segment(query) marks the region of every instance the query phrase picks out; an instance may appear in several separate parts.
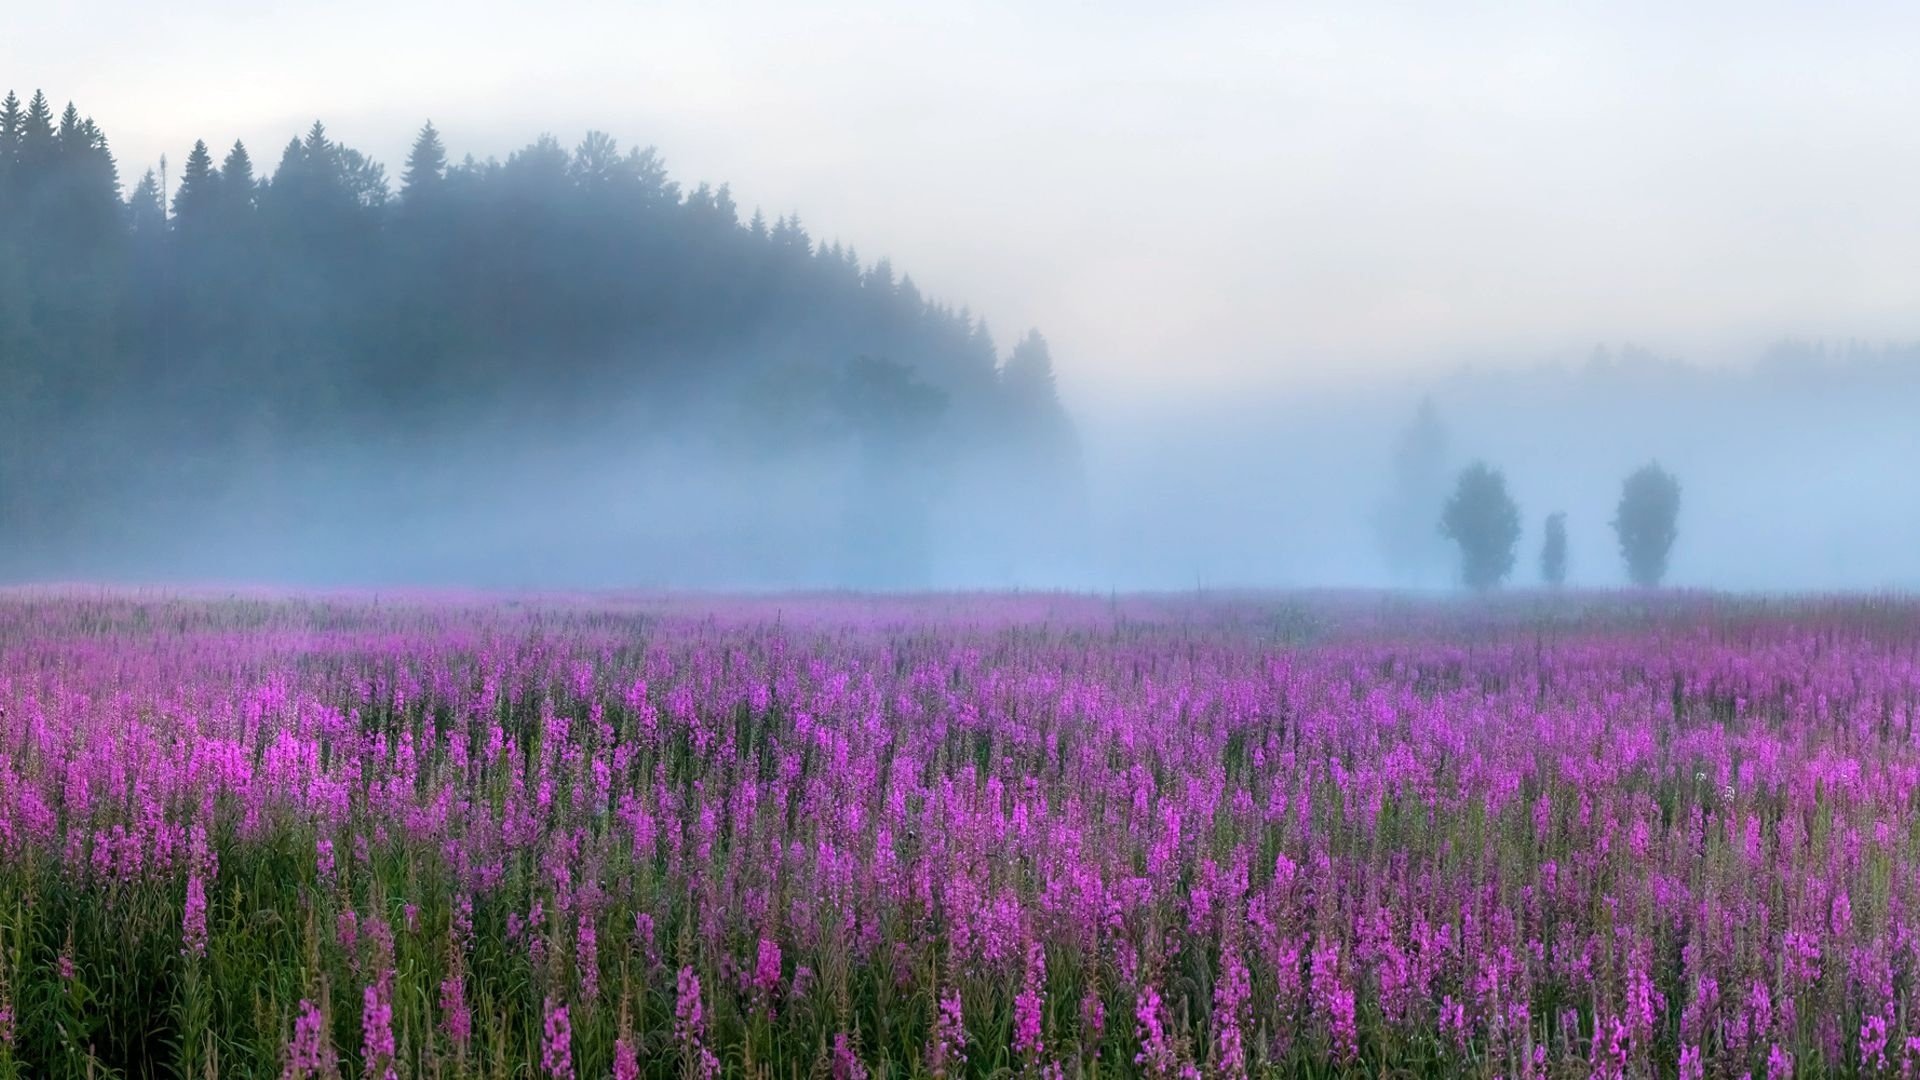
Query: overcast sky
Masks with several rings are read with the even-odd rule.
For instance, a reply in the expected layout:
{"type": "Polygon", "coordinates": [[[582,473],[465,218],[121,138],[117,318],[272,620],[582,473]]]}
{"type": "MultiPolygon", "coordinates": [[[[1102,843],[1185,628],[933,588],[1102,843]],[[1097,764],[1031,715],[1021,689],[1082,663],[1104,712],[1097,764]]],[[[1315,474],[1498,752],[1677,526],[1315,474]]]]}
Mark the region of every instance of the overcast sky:
{"type": "Polygon", "coordinates": [[[1066,393],[1083,408],[1190,389],[1284,383],[1478,359],[1583,353],[1599,340],[1632,339],[1685,356],[1733,353],[1779,335],[1915,338],[1920,321],[1920,6],[1636,3],[1572,4],[884,3],[330,0],[323,3],[76,1],[12,5],[0,43],[0,82],[75,102],[107,129],[129,183],[165,151],[176,165],[197,136],[219,146],[244,137],[264,170],[313,118],[397,171],[414,129],[431,116],[455,154],[501,155],[549,130],[571,146],[589,126],[660,149],[680,181],[730,180],[743,208],[801,212],[814,233],[891,257],[929,292],[986,313],[1004,344],[1030,324],[1052,337],[1066,393]]]}

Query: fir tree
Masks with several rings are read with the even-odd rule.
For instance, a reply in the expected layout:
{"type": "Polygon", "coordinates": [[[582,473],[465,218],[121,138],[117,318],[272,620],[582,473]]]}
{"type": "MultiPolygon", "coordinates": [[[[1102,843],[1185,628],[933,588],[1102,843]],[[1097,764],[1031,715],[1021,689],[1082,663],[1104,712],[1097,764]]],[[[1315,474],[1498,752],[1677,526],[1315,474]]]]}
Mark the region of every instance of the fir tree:
{"type": "Polygon", "coordinates": [[[402,197],[413,197],[426,194],[444,181],[447,163],[445,149],[434,125],[429,120],[421,129],[410,151],[402,181],[402,197]]]}
{"type": "Polygon", "coordinates": [[[16,93],[10,90],[4,100],[0,100],[0,186],[5,183],[18,157],[25,117],[23,107],[16,93]]]}
{"type": "Polygon", "coordinates": [[[174,215],[179,228],[186,230],[198,229],[211,220],[220,201],[219,188],[221,175],[213,165],[210,151],[204,141],[196,141],[185,163],[179,187],[173,199],[174,215]]]}
{"type": "Polygon", "coordinates": [[[30,101],[20,126],[19,162],[31,181],[37,181],[44,177],[44,171],[54,159],[57,147],[51,107],[43,92],[36,90],[30,101]]]}
{"type": "Polygon", "coordinates": [[[218,188],[221,205],[231,211],[251,210],[254,206],[256,182],[250,157],[243,143],[237,139],[223,161],[220,171],[222,181],[218,188]]]}
{"type": "Polygon", "coordinates": [[[159,180],[154,170],[148,169],[129,196],[127,207],[127,216],[130,227],[136,238],[156,239],[166,231],[166,221],[162,207],[162,195],[159,180]]]}

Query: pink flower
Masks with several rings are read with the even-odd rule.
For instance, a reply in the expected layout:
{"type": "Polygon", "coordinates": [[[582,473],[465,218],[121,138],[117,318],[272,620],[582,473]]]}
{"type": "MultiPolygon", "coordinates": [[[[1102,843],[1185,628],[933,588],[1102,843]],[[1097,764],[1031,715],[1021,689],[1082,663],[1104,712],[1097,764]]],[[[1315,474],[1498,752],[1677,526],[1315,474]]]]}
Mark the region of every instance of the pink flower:
{"type": "Polygon", "coordinates": [[[387,969],[374,982],[363,988],[363,1009],[362,1018],[363,1040],[362,1056],[366,1075],[391,1080],[397,1080],[395,1035],[392,1026],[393,1018],[391,996],[393,972],[387,969]]]}
{"type": "Polygon", "coordinates": [[[571,1080],[574,1074],[571,1059],[571,1031],[567,1008],[563,1003],[556,1003],[550,996],[544,1002],[544,1030],[542,1046],[542,1066],[547,1076],[555,1080],[571,1080]]]}
{"type": "Polygon", "coordinates": [[[677,994],[675,1014],[675,1035],[682,1048],[683,1059],[696,1074],[709,1080],[719,1075],[719,1060],[705,1044],[705,1027],[700,980],[691,966],[682,966],[677,977],[677,994]]]}
{"type": "Polygon", "coordinates": [[[443,1030],[458,1054],[464,1055],[469,1046],[472,1034],[472,1020],[471,1011],[465,999],[465,986],[463,976],[457,971],[450,971],[443,979],[440,985],[440,1004],[443,1030]]]}
{"type": "Polygon", "coordinates": [[[1036,940],[1028,944],[1025,982],[1014,1003],[1014,1048],[1024,1063],[1031,1068],[1040,1066],[1043,1052],[1042,1030],[1046,971],[1044,947],[1036,940]]]}
{"type": "Polygon", "coordinates": [[[205,957],[208,943],[207,912],[207,899],[201,875],[196,871],[189,876],[183,913],[182,940],[184,954],[195,957],[205,957]]]}
{"type": "Polygon", "coordinates": [[[1251,977],[1237,949],[1228,948],[1223,957],[1221,974],[1215,986],[1213,1009],[1215,1066],[1221,1075],[1229,1077],[1246,1076],[1248,1064],[1243,1032],[1247,1007],[1251,997],[1251,977]]]}
{"type": "Polygon", "coordinates": [[[1156,987],[1149,985],[1140,989],[1136,999],[1137,1035],[1142,1047],[1134,1062],[1142,1067],[1144,1074],[1157,1080],[1185,1076],[1192,1068],[1181,1060],[1181,1053],[1168,1033],[1166,1009],[1156,987]]]}
{"type": "Polygon", "coordinates": [[[938,998],[938,1010],[933,1034],[926,1053],[929,1071],[937,1078],[945,1078],[961,1070],[965,1062],[966,1031],[964,1026],[962,1001],[958,992],[950,991],[938,998]]]}
{"type": "Polygon", "coordinates": [[[639,1080],[640,1070],[638,1054],[633,1042],[627,1035],[623,1034],[616,1039],[614,1050],[614,1080],[639,1080]]]}
{"type": "Polygon", "coordinates": [[[770,1003],[777,994],[782,976],[782,959],[781,948],[777,942],[762,936],[758,943],[753,986],[764,1002],[770,1003]]]}
{"type": "Polygon", "coordinates": [[[576,939],[576,971],[578,975],[580,998],[589,1002],[598,999],[600,974],[598,956],[596,924],[590,914],[582,910],[578,920],[576,939]]]}
{"type": "Polygon", "coordinates": [[[284,1080],[305,1080],[326,1076],[333,1071],[334,1057],[328,1036],[324,1017],[312,1001],[303,999],[300,1003],[291,1040],[288,1045],[288,1062],[283,1074],[284,1080]]]}
{"type": "Polygon", "coordinates": [[[854,1052],[845,1032],[835,1034],[831,1064],[831,1075],[834,1080],[868,1080],[868,1071],[854,1052]]]}

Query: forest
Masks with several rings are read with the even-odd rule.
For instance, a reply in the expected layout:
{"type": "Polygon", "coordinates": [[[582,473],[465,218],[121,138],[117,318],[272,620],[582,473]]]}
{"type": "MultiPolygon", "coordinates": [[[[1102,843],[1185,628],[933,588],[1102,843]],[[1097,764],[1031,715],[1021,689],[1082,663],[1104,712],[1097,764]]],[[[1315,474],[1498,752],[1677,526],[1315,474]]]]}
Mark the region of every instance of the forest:
{"type": "Polygon", "coordinates": [[[0,569],[12,577],[214,575],[309,580],[907,586],[927,581],[937,536],[1008,577],[1062,544],[1079,490],[1077,436],[1057,394],[1046,340],[1030,331],[1003,353],[982,318],[928,296],[889,263],[813,237],[797,216],[743,215],[727,185],[681,187],[656,153],[592,131],[571,149],[547,134],[503,160],[454,159],[431,122],[422,128],[398,178],[315,123],[266,168],[238,141],[222,152],[199,140],[171,176],[150,169],[126,184],[100,126],[38,92],[0,107],[0,569]]]}

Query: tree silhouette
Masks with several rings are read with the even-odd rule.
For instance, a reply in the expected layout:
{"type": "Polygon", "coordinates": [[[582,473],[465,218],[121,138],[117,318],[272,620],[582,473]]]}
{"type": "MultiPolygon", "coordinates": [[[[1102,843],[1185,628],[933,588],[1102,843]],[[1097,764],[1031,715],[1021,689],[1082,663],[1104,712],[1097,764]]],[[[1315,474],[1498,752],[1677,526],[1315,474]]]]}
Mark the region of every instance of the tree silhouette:
{"type": "Polygon", "coordinates": [[[35,171],[46,169],[53,160],[56,148],[52,109],[44,93],[37,90],[30,100],[21,124],[19,160],[32,181],[44,178],[35,171]]]}
{"type": "MultiPolygon", "coordinates": [[[[500,160],[450,160],[436,128],[423,124],[392,200],[385,169],[315,122],[261,171],[238,141],[215,168],[212,140],[191,141],[168,218],[165,174],[139,176],[124,199],[104,135],[73,106],[59,116],[40,92],[0,97],[0,494],[0,573],[64,573],[99,538],[272,499],[280,509],[247,520],[297,534],[343,520],[325,487],[288,479],[328,469],[369,433],[408,432],[382,451],[382,483],[429,506],[464,494],[427,475],[442,443],[484,429],[502,459],[538,450],[556,424],[649,454],[648,434],[772,460],[839,455],[849,463],[828,502],[918,514],[926,536],[953,462],[991,445],[1003,455],[973,494],[978,510],[940,522],[1011,521],[1004,543],[1016,547],[1055,527],[1010,493],[1079,468],[1045,340],[1033,334],[1004,359],[979,321],[925,295],[886,261],[866,263],[848,246],[815,240],[794,213],[745,223],[726,184],[679,186],[654,148],[625,149],[605,133],[589,133],[573,152],[548,135],[500,160]],[[753,433],[729,427],[742,414],[785,417],[753,433]],[[942,402],[930,419],[923,391],[942,402]]],[[[871,577],[906,582],[923,579],[931,541],[907,543],[921,563],[871,577]]]]}
{"type": "Polygon", "coordinates": [[[222,205],[230,208],[251,209],[254,204],[256,183],[252,163],[246,147],[237,139],[223,161],[221,168],[223,183],[220,188],[222,205]]]}
{"type": "Polygon", "coordinates": [[[130,228],[137,238],[157,238],[164,235],[167,225],[163,209],[163,197],[158,179],[153,170],[147,170],[128,198],[127,213],[130,228]]]}
{"type": "Polygon", "coordinates": [[[430,120],[423,125],[410,151],[402,181],[402,197],[419,197],[435,187],[444,179],[447,163],[445,150],[438,132],[430,120]]]}
{"type": "Polygon", "coordinates": [[[182,171],[180,186],[173,199],[174,215],[182,229],[196,229],[205,225],[212,219],[219,202],[218,184],[220,177],[212,162],[212,157],[204,140],[195,142],[182,171]]]}
{"type": "Polygon", "coordinates": [[[1448,436],[1431,396],[1422,399],[1409,423],[1397,436],[1392,453],[1392,487],[1374,522],[1388,570],[1400,585],[1427,585],[1445,563],[1444,543],[1434,534],[1432,522],[1440,512],[1447,495],[1448,436]]]}
{"type": "Polygon", "coordinates": [[[1657,587],[1664,578],[1671,549],[1676,539],[1680,492],[1678,481],[1656,463],[1650,463],[1637,470],[1626,479],[1612,524],[1631,580],[1640,587],[1657,587]]]}
{"type": "Polygon", "coordinates": [[[873,589],[923,586],[928,574],[928,512],[932,480],[925,452],[933,434],[931,427],[949,406],[947,396],[921,382],[908,367],[885,359],[861,356],[849,364],[842,383],[841,402],[857,442],[862,479],[851,501],[848,525],[849,581],[873,589]]]}
{"type": "Polygon", "coordinates": [[[1459,474],[1457,484],[1441,515],[1440,532],[1459,546],[1461,558],[1461,578],[1468,587],[1481,591],[1497,587],[1512,570],[1520,528],[1518,508],[1507,492],[1504,474],[1482,462],[1474,462],[1459,474]]]}
{"type": "Polygon", "coordinates": [[[1544,538],[1540,559],[1542,582],[1556,588],[1564,585],[1567,573],[1567,539],[1565,527],[1565,513],[1555,511],[1545,519],[1544,538]]]}

